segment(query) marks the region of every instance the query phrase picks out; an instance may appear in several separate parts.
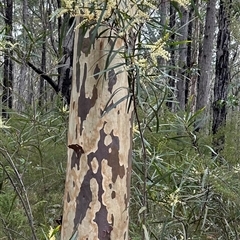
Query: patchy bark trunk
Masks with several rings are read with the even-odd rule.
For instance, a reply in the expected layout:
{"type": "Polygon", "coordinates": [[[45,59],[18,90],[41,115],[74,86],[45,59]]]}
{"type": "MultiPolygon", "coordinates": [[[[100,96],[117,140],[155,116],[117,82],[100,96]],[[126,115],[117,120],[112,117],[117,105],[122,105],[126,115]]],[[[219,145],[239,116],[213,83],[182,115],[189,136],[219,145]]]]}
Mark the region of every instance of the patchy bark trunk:
{"type": "Polygon", "coordinates": [[[132,107],[128,112],[128,75],[122,67],[113,68],[105,73],[100,73],[105,69],[106,63],[109,58],[110,50],[113,47],[114,58],[109,67],[120,64],[125,61],[115,52],[124,47],[124,42],[120,39],[115,39],[108,30],[102,29],[100,37],[94,39],[94,43],[91,46],[92,31],[88,31],[83,37],[81,30],[77,29],[75,34],[74,53],[74,63],[69,122],[68,143],[68,157],[67,172],[65,188],[63,220],[61,238],[63,240],[69,240],[73,234],[76,238],[73,239],[98,239],[102,240],[107,239],[119,240],[124,239],[128,239],[128,225],[129,217],[128,213],[130,184],[131,164],[132,120],[132,107]]]}
{"type": "MultiPolygon", "coordinates": [[[[216,5],[216,0],[215,0],[208,1],[207,6],[204,35],[202,50],[202,51],[199,64],[200,73],[198,81],[197,97],[196,106],[196,111],[197,111],[207,106],[208,101],[209,97],[210,87],[210,83],[212,60],[213,49],[214,45],[213,45],[215,29],[216,25],[215,23],[216,5]]],[[[197,130],[199,130],[202,126],[204,122],[201,124],[197,126],[199,126],[197,130]]],[[[203,117],[206,118],[206,110],[205,113],[203,117]]]]}
{"type": "Polygon", "coordinates": [[[232,2],[231,0],[225,1],[221,0],[219,9],[218,18],[218,24],[219,28],[217,42],[216,65],[216,77],[214,87],[213,117],[212,129],[213,137],[213,147],[218,154],[224,147],[225,138],[224,133],[218,133],[220,128],[225,126],[226,122],[227,108],[226,103],[227,99],[228,87],[230,78],[229,57],[230,33],[230,10],[232,2]]]}

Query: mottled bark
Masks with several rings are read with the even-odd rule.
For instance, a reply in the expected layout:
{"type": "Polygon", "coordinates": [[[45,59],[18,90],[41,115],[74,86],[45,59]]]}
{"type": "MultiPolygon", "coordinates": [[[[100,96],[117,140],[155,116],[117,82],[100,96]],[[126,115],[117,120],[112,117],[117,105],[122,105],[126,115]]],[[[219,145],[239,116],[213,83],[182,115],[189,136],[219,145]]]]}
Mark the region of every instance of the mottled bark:
{"type": "MultiPolygon", "coordinates": [[[[184,110],[185,108],[186,96],[185,98],[186,84],[186,70],[187,50],[187,45],[186,43],[182,43],[180,47],[178,65],[179,68],[177,78],[177,100],[179,103],[179,105],[180,109],[184,110]]],[[[179,41],[187,41],[188,35],[188,27],[189,11],[186,9],[182,7],[181,8],[182,15],[181,20],[181,24],[180,28],[179,33],[180,34],[179,41]]]]}
{"type": "MultiPolygon", "coordinates": [[[[215,21],[216,15],[215,17],[216,11],[216,0],[212,0],[207,2],[207,9],[205,21],[204,37],[203,40],[202,51],[199,64],[199,76],[197,88],[197,90],[196,111],[197,111],[207,106],[208,100],[209,100],[210,86],[210,81],[212,70],[212,59],[214,44],[213,46],[215,30],[216,26],[215,21]]],[[[205,120],[207,111],[205,111],[204,118],[205,120]]],[[[203,121],[201,125],[199,124],[199,128],[203,125],[203,121]]]]}
{"type": "MultiPolygon", "coordinates": [[[[61,236],[61,240],[69,240],[73,234],[79,240],[87,239],[114,240],[128,239],[128,228],[129,214],[128,216],[131,163],[132,121],[132,108],[128,111],[128,103],[127,99],[128,91],[128,79],[127,74],[122,67],[113,68],[104,74],[100,73],[105,69],[107,59],[109,56],[109,51],[114,44],[113,51],[116,51],[124,46],[123,40],[114,38],[107,29],[100,37],[95,39],[91,46],[92,31],[88,31],[83,37],[81,30],[77,29],[75,34],[74,47],[73,79],[72,86],[69,121],[68,142],[68,159],[65,188],[63,222],[61,236]]],[[[124,60],[117,54],[114,58],[109,67],[118,64],[123,63],[124,60]]],[[[101,32],[106,29],[101,28],[97,30],[101,32]]]]}
{"type": "Polygon", "coordinates": [[[225,138],[224,133],[218,133],[219,129],[225,126],[226,123],[227,107],[226,103],[227,99],[228,88],[230,77],[229,56],[230,34],[230,10],[232,2],[231,0],[225,1],[221,0],[219,9],[218,18],[218,26],[219,30],[218,31],[217,43],[216,64],[216,77],[214,87],[213,117],[212,129],[213,137],[213,145],[216,152],[219,153],[224,147],[225,138]]]}

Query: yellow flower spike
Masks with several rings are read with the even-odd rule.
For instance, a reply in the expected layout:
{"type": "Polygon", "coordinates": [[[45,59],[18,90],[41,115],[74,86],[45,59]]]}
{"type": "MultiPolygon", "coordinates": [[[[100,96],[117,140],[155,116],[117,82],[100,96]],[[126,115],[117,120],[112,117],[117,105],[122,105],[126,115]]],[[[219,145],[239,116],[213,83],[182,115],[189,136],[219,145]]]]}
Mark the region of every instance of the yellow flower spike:
{"type": "Polygon", "coordinates": [[[54,235],[54,229],[50,226],[48,237],[49,237],[49,240],[56,240],[55,236],[54,235]]]}

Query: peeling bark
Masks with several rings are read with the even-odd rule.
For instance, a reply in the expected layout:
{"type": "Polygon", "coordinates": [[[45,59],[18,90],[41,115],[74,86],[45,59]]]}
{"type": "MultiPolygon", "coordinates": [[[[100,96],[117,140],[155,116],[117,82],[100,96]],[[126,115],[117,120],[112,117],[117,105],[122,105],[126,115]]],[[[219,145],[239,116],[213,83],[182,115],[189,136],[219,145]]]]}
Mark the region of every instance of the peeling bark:
{"type": "MultiPolygon", "coordinates": [[[[124,46],[123,40],[119,39],[112,41],[110,31],[102,28],[98,31],[105,31],[100,37],[95,39],[91,46],[91,30],[82,36],[80,28],[76,30],[74,44],[74,54],[73,77],[70,108],[68,142],[68,157],[67,172],[65,188],[63,222],[62,227],[61,240],[68,240],[74,235],[76,239],[101,240],[110,239],[115,240],[128,239],[128,227],[129,217],[128,213],[130,184],[131,162],[132,122],[132,108],[128,111],[128,100],[124,98],[128,95],[128,77],[126,71],[121,67],[112,68],[105,74],[101,73],[105,68],[107,58],[110,53],[111,46],[115,41],[114,52],[124,46]],[[105,112],[107,106],[109,111],[105,112]]],[[[122,63],[124,60],[116,54],[109,67],[122,63]]],[[[77,19],[77,24],[81,20],[77,19]]]]}

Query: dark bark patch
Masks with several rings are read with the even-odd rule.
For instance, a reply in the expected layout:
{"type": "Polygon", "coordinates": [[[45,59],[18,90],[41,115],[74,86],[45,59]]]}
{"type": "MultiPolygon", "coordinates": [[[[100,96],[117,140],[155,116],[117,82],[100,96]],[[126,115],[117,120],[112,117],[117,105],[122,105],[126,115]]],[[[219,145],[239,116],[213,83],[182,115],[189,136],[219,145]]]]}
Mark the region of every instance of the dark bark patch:
{"type": "Polygon", "coordinates": [[[112,179],[113,183],[115,183],[118,176],[122,179],[125,174],[125,171],[124,166],[120,166],[119,161],[119,138],[116,136],[114,136],[113,131],[110,134],[112,140],[110,144],[106,146],[104,143],[104,140],[107,135],[104,131],[104,127],[103,125],[103,129],[100,130],[100,139],[98,143],[98,147],[97,150],[92,157],[92,160],[95,156],[101,166],[101,160],[105,159],[108,161],[108,165],[112,168],[112,179]]]}
{"type": "Polygon", "coordinates": [[[90,49],[90,38],[84,38],[82,42],[82,46],[81,50],[85,55],[87,57],[89,53],[90,49]]]}
{"type": "Polygon", "coordinates": [[[78,144],[71,144],[67,146],[75,151],[74,152],[78,154],[78,153],[82,153],[83,155],[84,151],[83,148],[81,148],[83,147],[78,144]]]}
{"type": "Polygon", "coordinates": [[[116,192],[114,191],[112,191],[111,196],[113,200],[116,196],[116,192]]]}
{"type": "Polygon", "coordinates": [[[115,72],[113,69],[109,71],[108,74],[108,90],[111,94],[112,92],[113,86],[115,85],[117,81],[117,77],[115,72]]]}
{"type": "Polygon", "coordinates": [[[100,41],[100,50],[103,50],[103,46],[104,42],[102,41],[100,41]]]}
{"type": "Polygon", "coordinates": [[[87,65],[85,62],[84,69],[84,74],[81,87],[79,99],[78,97],[78,115],[81,119],[80,132],[81,135],[82,133],[84,120],[86,120],[87,115],[92,107],[95,105],[97,98],[97,90],[96,86],[93,87],[92,94],[92,98],[86,98],[85,95],[85,87],[87,75],[87,65]]]}
{"type": "Polygon", "coordinates": [[[100,68],[99,68],[98,64],[97,64],[94,70],[94,78],[97,80],[99,77],[100,68]]]}
{"type": "Polygon", "coordinates": [[[107,211],[106,206],[104,206],[101,202],[101,207],[99,211],[96,214],[96,216],[94,220],[97,223],[98,227],[98,236],[99,240],[109,240],[110,238],[110,226],[107,220],[107,216],[108,212],[107,211]]]}
{"type": "Polygon", "coordinates": [[[80,90],[80,63],[81,62],[77,61],[76,66],[76,74],[75,79],[76,77],[76,82],[77,92],[81,91],[80,90]]]}
{"type": "Polygon", "coordinates": [[[92,194],[90,186],[90,181],[93,177],[93,174],[91,170],[88,170],[84,178],[78,195],[76,199],[76,208],[74,222],[74,229],[79,225],[77,224],[81,224],[82,220],[85,218],[87,210],[89,209],[89,206],[92,201],[92,194]]]}
{"type": "Polygon", "coordinates": [[[111,214],[111,218],[112,226],[114,226],[114,216],[115,215],[111,214]]]}
{"type": "Polygon", "coordinates": [[[112,136],[112,141],[108,146],[111,150],[109,154],[108,163],[109,166],[112,167],[112,181],[115,183],[118,176],[122,179],[125,174],[125,170],[124,166],[120,166],[119,161],[119,138],[116,136],[114,136],[113,131],[110,134],[111,138],[112,136]]]}
{"type": "Polygon", "coordinates": [[[77,152],[73,152],[71,160],[71,168],[74,168],[76,165],[78,170],[79,170],[79,165],[81,154],[81,152],[75,153],[77,152]]]}
{"type": "Polygon", "coordinates": [[[67,194],[67,202],[69,203],[71,199],[70,198],[69,191],[67,194]]]}
{"type": "Polygon", "coordinates": [[[76,125],[75,128],[75,139],[77,139],[78,131],[78,125],[76,125]]]}

